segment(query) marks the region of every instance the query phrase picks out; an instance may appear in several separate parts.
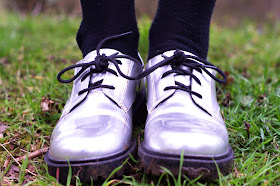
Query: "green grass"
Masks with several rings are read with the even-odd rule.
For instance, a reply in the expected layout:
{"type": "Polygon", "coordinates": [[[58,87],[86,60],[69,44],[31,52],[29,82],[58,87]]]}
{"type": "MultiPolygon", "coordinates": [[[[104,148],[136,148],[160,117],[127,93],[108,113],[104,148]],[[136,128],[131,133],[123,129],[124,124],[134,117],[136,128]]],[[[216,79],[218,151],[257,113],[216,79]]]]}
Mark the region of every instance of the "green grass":
{"type": "MultiPolygon", "coordinates": [[[[55,179],[49,176],[46,171],[46,166],[41,156],[20,162],[21,167],[14,162],[9,153],[15,158],[36,150],[48,147],[51,133],[60,115],[71,89],[71,84],[67,85],[58,83],[56,76],[59,71],[83,58],[76,44],[75,37],[80,22],[78,18],[53,17],[45,16],[21,18],[15,14],[1,14],[0,31],[0,125],[9,126],[0,136],[0,167],[3,167],[8,156],[10,159],[8,168],[0,170],[0,185],[29,183],[35,185],[51,185],[56,183],[55,179]],[[40,105],[44,97],[53,101],[48,112],[43,112],[40,105]],[[14,174],[17,178],[11,178],[10,173],[14,174]],[[27,172],[32,169],[33,175],[27,172]]],[[[194,182],[194,184],[252,185],[263,185],[280,184],[280,159],[279,155],[280,135],[280,51],[280,23],[272,25],[268,24],[260,26],[253,22],[248,21],[234,29],[226,28],[213,24],[211,30],[209,60],[228,73],[229,83],[225,85],[217,85],[217,92],[218,98],[229,131],[230,143],[234,150],[236,158],[233,173],[213,182],[205,183],[194,182]],[[247,122],[247,129],[244,127],[247,122]]],[[[107,180],[106,184],[113,183],[122,183],[134,185],[157,184],[159,180],[136,169],[134,173],[125,176],[120,180],[107,180]]],[[[144,18],[139,20],[139,25],[141,37],[139,50],[145,60],[147,56],[148,46],[148,31],[150,24],[150,19],[144,18]]],[[[166,173],[161,179],[173,185],[193,184],[186,179],[179,180],[166,173]]]]}

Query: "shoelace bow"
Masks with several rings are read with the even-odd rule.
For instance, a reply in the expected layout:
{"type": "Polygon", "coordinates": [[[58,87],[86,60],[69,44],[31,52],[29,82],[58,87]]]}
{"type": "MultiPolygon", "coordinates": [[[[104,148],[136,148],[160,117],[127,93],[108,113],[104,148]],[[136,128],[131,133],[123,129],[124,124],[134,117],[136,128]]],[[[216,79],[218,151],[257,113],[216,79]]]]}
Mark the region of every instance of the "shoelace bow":
{"type": "MultiPolygon", "coordinates": [[[[130,56],[126,55],[120,55],[118,52],[108,56],[104,54],[100,54],[100,50],[104,43],[110,40],[116,39],[121,37],[133,33],[131,32],[127,32],[125,33],[108,37],[101,41],[98,45],[96,50],[97,54],[96,58],[92,61],[88,63],[83,63],[72,65],[64,69],[58,73],[57,78],[59,82],[64,83],[69,83],[73,81],[79,77],[87,68],[90,68],[89,72],[88,72],[82,76],[81,81],[82,81],[87,78],[86,77],[90,76],[94,73],[100,73],[109,72],[117,76],[118,76],[117,72],[109,68],[108,67],[110,61],[115,66],[119,74],[123,77],[129,80],[136,80],[139,78],[137,77],[133,77],[125,75],[120,69],[119,65],[123,64],[117,59],[128,59],[142,65],[141,62],[134,58],[130,56]],[[73,69],[78,68],[78,67],[82,67],[72,78],[68,79],[62,79],[61,76],[66,72],[73,69]]],[[[84,93],[85,92],[98,88],[103,88],[114,89],[116,88],[110,85],[102,85],[103,79],[100,80],[89,84],[88,88],[79,91],[78,95],[80,95],[84,93]]]]}
{"type": "MultiPolygon", "coordinates": [[[[206,72],[208,75],[216,81],[220,83],[225,83],[227,82],[227,78],[224,72],[206,60],[205,59],[190,55],[184,55],[186,54],[178,49],[177,49],[171,57],[163,56],[165,59],[141,73],[138,78],[142,78],[148,75],[154,71],[158,68],[167,65],[171,65],[172,69],[172,70],[168,71],[163,74],[161,78],[163,78],[172,73],[175,73],[175,75],[187,75],[194,79],[200,86],[202,84],[201,83],[199,79],[192,73],[193,70],[197,70],[198,72],[202,73],[202,71],[206,72]],[[212,74],[207,68],[213,69],[219,73],[223,78],[224,79],[220,79],[213,75],[212,74]],[[189,67],[190,71],[183,69],[182,66],[189,67]]],[[[190,86],[187,86],[177,81],[175,81],[175,86],[169,86],[164,89],[165,90],[173,89],[177,89],[185,91],[195,95],[200,98],[202,98],[202,96],[198,93],[191,90],[190,86]]]]}

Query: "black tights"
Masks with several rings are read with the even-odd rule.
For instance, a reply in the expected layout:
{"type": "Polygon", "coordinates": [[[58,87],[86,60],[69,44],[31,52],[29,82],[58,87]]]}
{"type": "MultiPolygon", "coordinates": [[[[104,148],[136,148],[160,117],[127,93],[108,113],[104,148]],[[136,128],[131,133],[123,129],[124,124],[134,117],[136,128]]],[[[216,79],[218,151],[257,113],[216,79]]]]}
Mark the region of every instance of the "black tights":
{"type": "MultiPolygon", "coordinates": [[[[157,12],[149,33],[149,59],[168,50],[179,49],[188,51],[200,57],[205,58],[207,57],[209,42],[209,29],[212,12],[215,5],[215,0],[159,0],[159,4],[157,12]]],[[[123,53],[136,58],[138,57],[138,46],[139,34],[135,15],[134,0],[81,0],[81,4],[83,13],[83,19],[79,30],[77,34],[77,42],[84,56],[88,53],[95,49],[100,41],[109,36],[120,34],[126,32],[131,31],[134,33],[120,39],[114,40],[106,44],[105,47],[116,49],[123,53]]]]}

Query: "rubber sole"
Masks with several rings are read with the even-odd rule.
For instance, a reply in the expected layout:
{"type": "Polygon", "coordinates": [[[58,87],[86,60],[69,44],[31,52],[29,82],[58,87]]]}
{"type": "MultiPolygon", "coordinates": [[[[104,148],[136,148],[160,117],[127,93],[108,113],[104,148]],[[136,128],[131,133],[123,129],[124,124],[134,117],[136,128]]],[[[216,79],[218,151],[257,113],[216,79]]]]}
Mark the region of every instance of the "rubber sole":
{"type": "MultiPolygon", "coordinates": [[[[104,180],[118,167],[123,164],[126,159],[129,158],[129,154],[135,157],[136,151],[136,142],[134,138],[129,148],[127,148],[124,152],[111,156],[104,158],[97,159],[81,160],[70,160],[69,162],[65,160],[58,160],[53,158],[48,151],[45,156],[44,159],[47,164],[49,174],[57,179],[61,183],[66,183],[68,175],[69,169],[69,164],[70,162],[72,174],[72,180],[74,181],[77,175],[82,183],[89,183],[93,181],[97,181],[104,180]]],[[[125,171],[129,169],[127,162],[120,171],[115,173],[114,177],[118,177],[123,175],[125,171]]]]}
{"type": "MultiPolygon", "coordinates": [[[[181,173],[186,176],[190,179],[194,179],[200,176],[199,180],[213,180],[218,178],[219,174],[217,168],[218,166],[219,171],[222,175],[226,175],[230,173],[232,169],[234,156],[233,151],[231,147],[229,147],[226,153],[218,156],[206,156],[184,155],[184,158],[181,173]]],[[[164,167],[171,171],[171,172],[176,178],[179,174],[180,160],[180,155],[164,154],[150,151],[145,148],[143,143],[141,143],[138,150],[138,154],[140,158],[140,168],[143,169],[146,173],[151,174],[155,176],[160,176],[165,171],[161,168],[164,167]]]]}

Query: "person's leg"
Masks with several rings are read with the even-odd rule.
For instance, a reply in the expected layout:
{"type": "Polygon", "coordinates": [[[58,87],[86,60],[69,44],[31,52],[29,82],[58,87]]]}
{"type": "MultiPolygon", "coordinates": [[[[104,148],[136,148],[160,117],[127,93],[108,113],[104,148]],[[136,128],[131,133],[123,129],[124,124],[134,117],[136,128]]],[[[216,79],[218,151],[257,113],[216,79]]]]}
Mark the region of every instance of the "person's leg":
{"type": "MultiPolygon", "coordinates": [[[[83,20],[77,35],[77,42],[85,58],[76,64],[62,70],[57,76],[59,81],[63,83],[73,82],[73,88],[69,99],[65,105],[61,117],[53,131],[50,143],[50,147],[45,157],[48,166],[48,170],[50,174],[65,183],[68,176],[68,168],[70,163],[73,175],[77,175],[81,182],[90,182],[101,178],[105,179],[110,175],[113,170],[122,165],[125,160],[132,154],[136,152],[136,142],[132,135],[132,106],[136,96],[136,91],[139,81],[129,80],[137,76],[142,70],[143,63],[134,58],[138,58],[138,32],[134,9],[134,0],[81,0],[83,15],[83,20]],[[75,69],[74,77],[66,80],[61,77],[67,70],[75,69]]],[[[124,165],[123,169],[115,174],[122,175],[124,170],[129,165],[124,165]]]]}
{"type": "Polygon", "coordinates": [[[99,42],[107,37],[114,35],[120,34],[131,31],[134,32],[123,39],[115,40],[105,44],[104,48],[112,48],[117,50],[123,53],[131,56],[138,59],[138,42],[139,36],[136,19],[134,5],[134,0],[123,0],[119,1],[115,0],[81,0],[81,4],[83,16],[83,19],[78,32],[76,40],[84,56],[85,56],[90,52],[96,49],[99,42]]]}
{"type": "Polygon", "coordinates": [[[222,83],[226,83],[226,75],[220,70],[206,60],[208,50],[209,36],[209,29],[211,16],[215,2],[215,0],[160,0],[157,14],[150,30],[150,45],[149,58],[144,75],[148,74],[147,79],[147,88],[148,92],[147,107],[149,114],[146,122],[144,142],[140,145],[138,152],[146,172],[151,173],[158,176],[162,174],[162,166],[168,169],[176,176],[178,176],[180,162],[183,161],[182,173],[192,179],[201,176],[200,179],[214,179],[218,178],[218,173],[217,166],[219,167],[219,171],[224,175],[228,174],[231,168],[233,157],[233,152],[228,142],[228,133],[217,102],[215,85],[215,81],[222,83]],[[215,77],[215,71],[221,74],[224,79],[219,79],[215,77]],[[185,157],[181,160],[182,152],[185,157]]]}
{"type": "Polygon", "coordinates": [[[211,18],[212,13],[215,5],[215,0],[160,0],[157,12],[150,30],[150,34],[149,38],[150,42],[149,59],[166,51],[170,50],[179,49],[190,52],[202,58],[206,58],[208,50],[209,36],[209,29],[211,18]]]}

